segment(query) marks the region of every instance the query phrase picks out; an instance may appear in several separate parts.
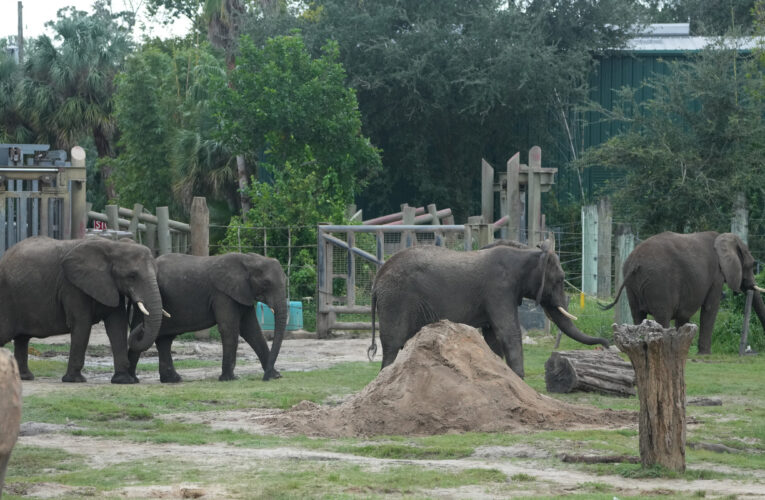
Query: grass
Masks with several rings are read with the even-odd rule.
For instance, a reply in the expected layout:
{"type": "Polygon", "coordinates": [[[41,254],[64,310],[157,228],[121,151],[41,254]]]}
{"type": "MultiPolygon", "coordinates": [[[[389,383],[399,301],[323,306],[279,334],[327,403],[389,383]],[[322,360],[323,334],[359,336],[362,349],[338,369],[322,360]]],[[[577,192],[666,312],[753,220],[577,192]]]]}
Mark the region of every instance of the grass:
{"type": "MultiPolygon", "coordinates": [[[[677,481],[730,479],[751,480],[747,471],[765,470],[765,364],[760,357],[723,354],[699,357],[692,348],[686,367],[687,396],[716,396],[723,399],[723,407],[686,407],[692,422],[687,431],[688,442],[718,443],[736,449],[738,453],[719,453],[687,448],[688,470],[681,475],[661,468],[644,469],[636,464],[564,464],[556,457],[561,453],[639,456],[637,429],[541,431],[521,434],[489,433],[450,434],[422,437],[383,436],[361,439],[322,439],[268,435],[228,430],[218,430],[203,424],[178,421],[173,414],[200,415],[194,422],[215,418],[211,411],[287,408],[303,400],[324,403],[359,391],[378,374],[379,363],[348,363],[310,372],[284,372],[281,380],[265,383],[253,374],[225,384],[214,380],[193,381],[175,385],[143,384],[132,386],[86,386],[62,384],[52,392],[25,396],[23,420],[71,425],[65,433],[127,442],[194,446],[223,444],[238,448],[262,449],[284,447],[340,453],[359,457],[360,463],[275,459],[247,464],[226,471],[224,481],[219,470],[190,463],[181,456],[101,467],[87,462],[84,457],[57,449],[18,445],[11,458],[5,499],[26,498],[24,491],[36,483],[53,483],[81,489],[58,498],[120,496],[119,489],[130,486],[190,483],[207,487],[222,484],[230,495],[245,498],[431,498],[438,488],[456,488],[454,496],[516,496],[530,490],[547,491],[544,480],[529,472],[509,474],[493,468],[471,468],[427,467],[416,460],[440,461],[465,459],[483,447],[527,446],[546,451],[547,457],[531,461],[537,469],[577,470],[596,475],[614,475],[641,480],[659,477],[677,481]],[[366,467],[364,460],[402,460],[402,465],[366,467]]],[[[538,344],[524,346],[526,382],[540,393],[545,393],[544,366],[555,341],[548,336],[531,333],[538,344]]],[[[589,393],[554,395],[564,401],[606,408],[638,411],[638,398],[618,398],[589,393]]],[[[567,491],[565,498],[630,499],[612,480],[581,482],[574,491],[567,491]]],[[[605,334],[605,315],[588,302],[583,311],[572,303],[572,311],[583,319],[582,329],[590,334],[605,334]]],[[[29,367],[39,376],[49,373],[57,379],[64,372],[65,362],[31,358],[29,367]]],[[[639,498],[701,498],[707,495],[702,489],[683,496],[649,492],[639,498]]],[[[190,360],[177,363],[179,367],[217,366],[220,362],[190,360]]],[[[563,336],[560,350],[582,348],[579,344],[563,336]]],[[[155,360],[139,364],[140,371],[156,370],[155,360]]],[[[509,462],[529,463],[529,459],[497,458],[509,462]]],[[[535,498],[564,498],[553,493],[535,498]]]]}

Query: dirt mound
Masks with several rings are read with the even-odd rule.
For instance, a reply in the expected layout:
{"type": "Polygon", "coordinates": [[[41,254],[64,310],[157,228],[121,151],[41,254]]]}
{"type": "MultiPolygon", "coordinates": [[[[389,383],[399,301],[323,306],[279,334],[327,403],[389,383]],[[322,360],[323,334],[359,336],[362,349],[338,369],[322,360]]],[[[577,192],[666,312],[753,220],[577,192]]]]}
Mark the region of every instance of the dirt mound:
{"type": "Polygon", "coordinates": [[[407,343],[394,362],[386,368],[358,394],[336,407],[327,407],[304,401],[266,423],[297,434],[334,437],[385,435],[428,435],[455,432],[514,432],[528,429],[597,428],[631,425],[637,422],[634,413],[605,410],[568,404],[538,393],[517,376],[502,360],[493,353],[475,328],[445,320],[425,327],[407,343]]]}

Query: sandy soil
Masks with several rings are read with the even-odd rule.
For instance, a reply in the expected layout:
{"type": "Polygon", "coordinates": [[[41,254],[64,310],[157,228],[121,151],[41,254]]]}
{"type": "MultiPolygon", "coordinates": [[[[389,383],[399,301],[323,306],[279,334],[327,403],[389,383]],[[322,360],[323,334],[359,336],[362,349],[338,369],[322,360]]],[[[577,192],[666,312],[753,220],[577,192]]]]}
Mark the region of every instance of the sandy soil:
{"type": "MultiPolygon", "coordinates": [[[[584,483],[614,484],[621,495],[675,494],[692,495],[703,490],[707,498],[735,495],[739,499],[765,498],[765,471],[746,471],[747,481],[717,480],[701,480],[629,479],[619,476],[601,476],[559,467],[550,467],[551,452],[530,446],[478,448],[472,457],[456,460],[395,460],[285,447],[256,449],[224,445],[186,446],[171,444],[132,443],[70,435],[66,427],[39,425],[27,422],[18,443],[23,445],[58,448],[84,456],[92,467],[104,467],[114,463],[171,459],[204,468],[243,470],[265,467],[274,460],[347,463],[375,470],[393,466],[412,465],[440,470],[445,472],[470,468],[498,469],[510,477],[521,473],[535,479],[512,491],[518,496],[563,495],[579,491],[584,483]]],[[[312,370],[347,361],[365,361],[369,338],[340,337],[332,340],[288,339],[284,341],[277,366],[281,370],[312,370]]],[[[162,417],[172,421],[200,423],[217,429],[226,428],[242,432],[288,434],[295,431],[274,425],[274,421],[286,416],[279,410],[241,410],[167,415],[162,417]]],[[[126,488],[115,493],[126,498],[186,498],[221,499],[232,498],[224,483],[215,485],[181,484],[126,488]]],[[[417,492],[423,496],[434,498],[507,498],[509,493],[475,486],[417,492]]],[[[220,359],[221,351],[219,342],[192,342],[174,344],[175,358],[220,359]]],[[[64,494],[93,497],[96,492],[88,488],[66,488],[58,484],[37,484],[21,494],[43,498],[51,498],[64,494]]],[[[90,344],[97,356],[88,356],[88,364],[110,364],[111,358],[101,346],[108,343],[103,332],[96,329],[90,344]]],[[[257,358],[246,344],[240,344],[238,374],[261,372],[257,358]]],[[[23,383],[23,396],[54,390],[62,385],[58,379],[41,379],[23,383]]],[[[220,367],[179,371],[186,380],[218,377],[220,367]]],[[[109,383],[110,374],[101,376],[90,374],[87,385],[109,383]]],[[[145,374],[140,383],[159,383],[157,374],[145,374]]],[[[50,343],[63,342],[63,338],[51,338],[50,343]]],[[[340,403],[350,402],[353,396],[340,403]]]]}

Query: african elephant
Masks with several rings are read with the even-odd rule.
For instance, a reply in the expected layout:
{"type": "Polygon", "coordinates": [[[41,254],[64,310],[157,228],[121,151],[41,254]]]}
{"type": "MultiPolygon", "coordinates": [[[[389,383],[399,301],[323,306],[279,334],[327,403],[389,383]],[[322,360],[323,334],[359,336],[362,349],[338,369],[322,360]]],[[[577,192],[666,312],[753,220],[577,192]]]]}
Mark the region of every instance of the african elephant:
{"type": "Polygon", "coordinates": [[[476,251],[460,252],[434,246],[424,246],[407,249],[394,254],[378,271],[372,289],[373,346],[375,311],[380,311],[380,338],[383,350],[382,369],[392,363],[407,340],[427,324],[444,319],[481,328],[488,344],[518,376],[524,377],[522,337],[517,308],[524,297],[536,300],[555,324],[571,338],[588,345],[599,344],[609,347],[606,339],[587,336],[578,330],[572,321],[575,317],[567,312],[568,299],[564,292],[564,273],[557,256],[546,248],[540,249],[513,248],[504,244],[476,251]]]}
{"type": "MultiPolygon", "coordinates": [[[[264,371],[263,380],[281,377],[274,365],[280,349],[286,325],[288,310],[285,274],[278,260],[251,253],[244,254],[230,253],[223,255],[206,257],[177,254],[164,255],[156,259],[158,270],[158,280],[163,303],[170,317],[163,320],[156,342],[159,356],[159,370],[161,382],[180,382],[181,377],[174,368],[171,353],[171,347],[174,337],[185,332],[201,330],[218,324],[223,346],[222,373],[218,380],[233,380],[238,341],[240,334],[257,354],[264,371]],[[274,336],[270,351],[256,318],[254,301],[262,301],[274,310],[275,323],[274,336]]],[[[129,354],[132,374],[134,375],[140,352],[131,350],[129,354]]]]}
{"type": "Polygon", "coordinates": [[[16,442],[19,431],[21,418],[21,382],[17,364],[8,349],[0,348],[0,498],[2,493],[5,475],[11,452],[16,442]]]}
{"type": "Polygon", "coordinates": [[[156,338],[162,318],[162,305],[156,275],[156,265],[149,249],[139,244],[113,241],[96,237],[64,241],[43,237],[32,237],[24,240],[10,248],[0,260],[0,347],[14,339],[15,354],[23,381],[35,378],[28,368],[28,344],[31,337],[43,338],[48,336],[71,333],[71,343],[67,370],[62,380],[66,382],[85,382],[85,377],[81,374],[92,324],[104,320],[114,359],[114,373],[111,383],[136,383],[136,379],[130,375],[127,353],[128,347],[139,352],[149,348],[156,338]],[[127,336],[128,321],[126,303],[132,300],[146,316],[146,329],[139,334],[127,336]]]}
{"type": "MultiPolygon", "coordinates": [[[[753,272],[754,260],[745,243],[737,236],[731,233],[717,233],[712,231],[687,234],[664,232],[646,239],[635,248],[625,261],[623,267],[624,280],[613,302],[603,307],[607,309],[614,306],[625,287],[634,323],[639,324],[650,314],[665,328],[669,328],[671,319],[675,321],[675,328],[685,324],[701,308],[698,354],[709,354],[711,349],[711,336],[721,300],[723,283],[727,283],[734,292],[755,290],[755,300],[761,304],[760,291],[765,291],[756,286],[753,272]]],[[[762,307],[755,307],[764,326],[762,307]]]]}

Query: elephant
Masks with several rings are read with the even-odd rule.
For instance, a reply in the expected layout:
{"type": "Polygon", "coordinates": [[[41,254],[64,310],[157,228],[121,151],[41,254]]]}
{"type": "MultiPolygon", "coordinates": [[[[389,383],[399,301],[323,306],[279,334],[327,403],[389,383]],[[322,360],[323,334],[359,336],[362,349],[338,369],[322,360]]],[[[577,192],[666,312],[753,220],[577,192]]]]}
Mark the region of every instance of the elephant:
{"type": "Polygon", "coordinates": [[[21,382],[17,364],[9,350],[0,347],[0,498],[2,494],[5,475],[11,452],[16,442],[20,430],[21,414],[21,382]]]}
{"type": "MultiPolygon", "coordinates": [[[[286,277],[279,261],[253,253],[231,253],[217,256],[196,256],[177,254],[163,255],[156,259],[160,292],[164,306],[170,316],[163,319],[156,341],[159,357],[160,382],[179,383],[182,377],[174,369],[170,346],[176,336],[185,332],[201,330],[217,324],[221,335],[223,352],[221,381],[237,379],[234,373],[238,341],[240,334],[257,354],[264,371],[263,381],[281,377],[275,366],[286,326],[288,311],[286,277]],[[275,318],[274,337],[270,351],[257,320],[254,305],[255,300],[263,302],[273,309],[275,318]]],[[[131,372],[134,376],[140,352],[130,350],[131,372]]],[[[134,331],[142,327],[134,323],[134,331]]]]}
{"type": "Polygon", "coordinates": [[[71,341],[67,372],[61,379],[65,382],[86,382],[82,370],[92,325],[103,320],[113,353],[114,367],[113,383],[136,383],[137,379],[129,374],[128,347],[139,352],[150,348],[158,334],[162,316],[162,306],[153,254],[147,247],[134,243],[128,243],[93,237],[76,240],[57,240],[46,237],[29,237],[11,247],[0,260],[0,347],[14,339],[14,353],[23,380],[33,380],[34,376],[28,368],[28,345],[31,337],[43,338],[55,335],[71,333],[71,341]],[[145,331],[127,336],[128,324],[127,305],[130,300],[145,314],[145,331]]]}
{"type": "Polygon", "coordinates": [[[765,328],[764,307],[759,293],[765,290],[756,286],[753,269],[754,260],[746,244],[735,234],[709,231],[688,234],[665,232],[652,236],[641,243],[632,251],[623,264],[624,279],[613,302],[602,307],[608,309],[614,306],[625,288],[634,324],[639,324],[650,314],[665,328],[669,328],[671,319],[678,328],[688,321],[701,308],[698,343],[698,354],[707,354],[711,353],[711,337],[722,296],[723,282],[735,292],[754,290],[755,309],[765,328]]]}
{"type": "Polygon", "coordinates": [[[372,323],[373,331],[371,352],[375,348],[375,310],[380,314],[380,339],[383,350],[382,369],[391,364],[406,341],[427,324],[444,319],[481,328],[486,341],[495,353],[500,356],[517,375],[524,377],[522,338],[518,309],[524,297],[535,300],[558,327],[571,338],[587,345],[600,344],[608,348],[609,343],[606,339],[588,336],[577,329],[573,322],[577,318],[567,312],[568,299],[564,291],[564,273],[556,254],[546,247],[539,249],[517,248],[504,244],[475,251],[456,251],[436,246],[419,246],[400,251],[387,260],[377,273],[372,288],[372,323]]]}

